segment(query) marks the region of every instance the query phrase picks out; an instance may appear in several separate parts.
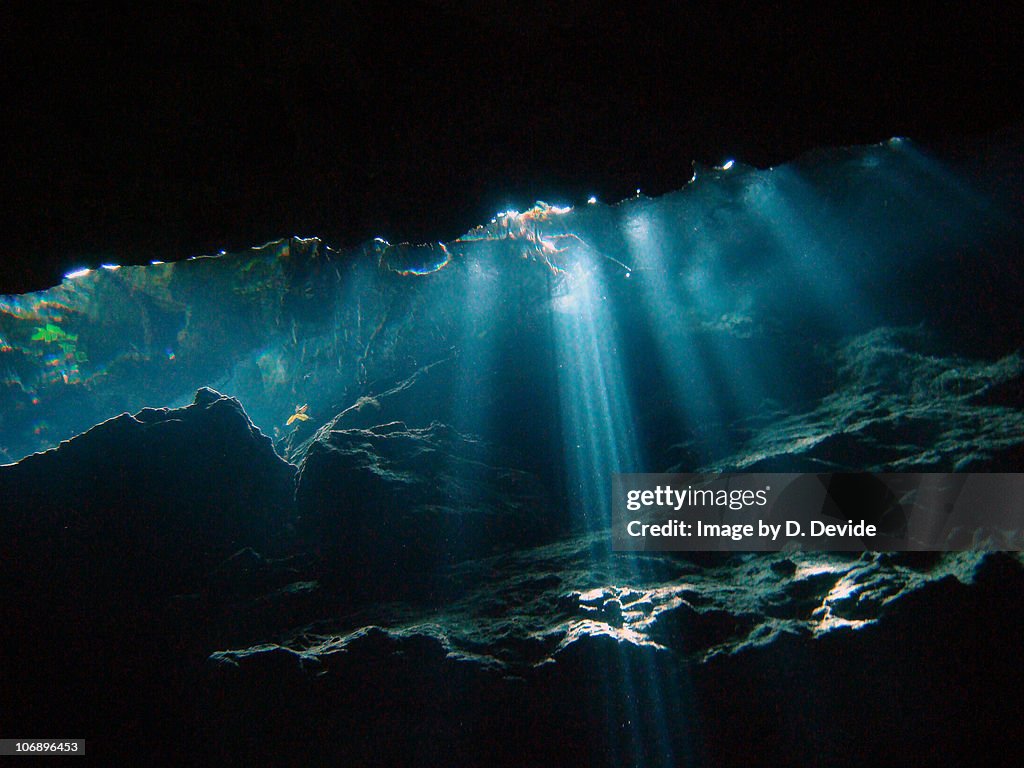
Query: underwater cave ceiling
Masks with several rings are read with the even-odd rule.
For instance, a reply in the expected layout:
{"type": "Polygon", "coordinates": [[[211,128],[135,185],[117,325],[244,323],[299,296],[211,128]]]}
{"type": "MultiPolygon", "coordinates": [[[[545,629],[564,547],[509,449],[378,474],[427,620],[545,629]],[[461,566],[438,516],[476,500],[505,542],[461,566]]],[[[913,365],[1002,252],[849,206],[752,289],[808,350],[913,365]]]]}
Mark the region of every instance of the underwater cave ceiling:
{"type": "Polygon", "coordinates": [[[0,299],[0,457],[10,462],[60,442],[122,412],[149,406],[181,406],[203,385],[236,397],[284,456],[295,461],[316,430],[348,409],[345,422],[386,399],[405,403],[394,416],[420,428],[435,420],[498,442],[530,426],[500,423],[509,409],[561,424],[558,400],[568,392],[557,371],[588,364],[570,358],[589,344],[603,377],[614,377],[627,403],[609,404],[633,415],[636,456],[645,468],[724,466],[732,455],[765,443],[758,419],[843,420],[836,393],[877,383],[851,380],[885,376],[884,369],[953,366],[964,380],[946,370],[943,387],[975,390],[993,378],[1016,376],[1022,321],[1008,309],[1021,295],[1021,270],[1003,258],[1020,232],[1001,205],[904,139],[878,145],[820,152],[779,168],[699,168],[686,189],[653,200],[639,195],[614,205],[537,206],[523,213],[510,211],[450,242],[416,246],[375,241],[352,252],[337,252],[316,239],[291,238],[241,252],[142,267],[107,267],[73,274],[51,290],[0,299]],[[417,395],[405,390],[412,378],[420,379],[417,395]],[[576,351],[561,348],[578,334],[576,351]]]}

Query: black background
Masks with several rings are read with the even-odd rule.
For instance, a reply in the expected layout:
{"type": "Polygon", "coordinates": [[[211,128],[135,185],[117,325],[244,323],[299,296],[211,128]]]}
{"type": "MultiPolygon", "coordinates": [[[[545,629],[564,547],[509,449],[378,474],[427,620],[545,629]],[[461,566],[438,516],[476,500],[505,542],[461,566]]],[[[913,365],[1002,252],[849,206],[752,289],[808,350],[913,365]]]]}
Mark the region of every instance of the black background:
{"type": "Polygon", "coordinates": [[[160,8],[80,4],[70,7],[7,6],[2,18],[2,212],[0,292],[18,292],[54,284],[67,269],[110,261],[133,264],[240,248],[290,234],[318,235],[341,247],[378,235],[393,241],[453,238],[503,208],[533,202],[578,203],[592,193],[611,203],[640,188],[652,195],[678,188],[690,178],[692,160],[715,164],[732,157],[759,166],[777,164],[815,146],[873,142],[900,134],[937,147],[956,146],[1021,122],[1021,42],[1011,3],[990,14],[942,6],[911,12],[867,4],[836,6],[681,4],[672,15],[642,13],[626,4],[440,1],[391,5],[335,3],[327,10],[253,2],[230,7],[187,3],[160,8]]]}

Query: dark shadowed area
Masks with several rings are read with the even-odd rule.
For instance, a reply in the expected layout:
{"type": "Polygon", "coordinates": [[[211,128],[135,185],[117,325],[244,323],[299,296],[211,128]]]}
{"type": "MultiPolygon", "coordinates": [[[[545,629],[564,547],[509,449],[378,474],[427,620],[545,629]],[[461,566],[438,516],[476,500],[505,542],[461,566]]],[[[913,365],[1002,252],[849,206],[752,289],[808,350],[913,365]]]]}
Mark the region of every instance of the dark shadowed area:
{"type": "Polygon", "coordinates": [[[120,3],[4,9],[2,101],[3,169],[0,292],[46,288],[71,269],[105,262],[146,263],[235,249],[291,235],[317,235],[334,245],[353,245],[374,236],[417,242],[452,239],[499,210],[535,202],[578,203],[592,195],[613,203],[640,188],[650,195],[673,191],[689,180],[691,161],[717,164],[731,158],[761,167],[784,162],[813,147],[871,143],[899,135],[942,145],[1004,129],[1022,120],[1019,26],[1009,5],[1000,10],[785,7],[762,4],[689,4],[672,14],[643,12],[626,5],[438,1],[383,5],[342,2],[314,12],[287,4],[189,5],[160,9],[120,3]]]}

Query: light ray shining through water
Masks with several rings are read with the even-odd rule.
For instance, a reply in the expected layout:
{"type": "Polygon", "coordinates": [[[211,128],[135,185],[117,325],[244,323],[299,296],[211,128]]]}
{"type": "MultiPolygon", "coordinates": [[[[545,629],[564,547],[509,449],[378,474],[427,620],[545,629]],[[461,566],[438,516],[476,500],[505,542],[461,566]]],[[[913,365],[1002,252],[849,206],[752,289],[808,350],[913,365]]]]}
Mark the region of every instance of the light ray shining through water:
{"type": "Polygon", "coordinates": [[[626,377],[618,354],[619,346],[607,297],[601,286],[599,274],[584,261],[579,261],[570,274],[571,293],[574,298],[570,311],[553,313],[553,317],[559,373],[560,401],[564,424],[566,458],[571,484],[570,493],[578,518],[588,531],[602,530],[610,524],[611,516],[607,490],[609,472],[630,472],[632,467],[641,467],[626,377]]]}

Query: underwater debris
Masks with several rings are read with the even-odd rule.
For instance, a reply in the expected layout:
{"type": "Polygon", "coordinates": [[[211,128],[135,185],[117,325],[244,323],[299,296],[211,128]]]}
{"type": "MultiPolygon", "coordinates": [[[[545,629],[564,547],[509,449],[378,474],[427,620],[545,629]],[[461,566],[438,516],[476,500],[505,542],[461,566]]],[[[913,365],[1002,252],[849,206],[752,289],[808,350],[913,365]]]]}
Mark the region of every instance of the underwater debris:
{"type": "Polygon", "coordinates": [[[311,419],[311,416],[307,414],[308,404],[303,404],[303,405],[295,407],[295,411],[288,419],[285,426],[289,426],[298,421],[307,421],[311,419]]]}
{"type": "Polygon", "coordinates": [[[371,396],[361,396],[354,404],[351,408],[360,413],[367,406],[371,407],[377,410],[381,408],[379,401],[375,398],[371,396]]]}
{"type": "Polygon", "coordinates": [[[34,333],[31,337],[31,341],[43,341],[47,343],[58,342],[73,342],[77,340],[77,335],[67,334],[61,327],[49,323],[42,327],[37,327],[34,333]]]}

